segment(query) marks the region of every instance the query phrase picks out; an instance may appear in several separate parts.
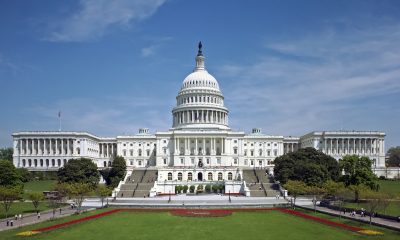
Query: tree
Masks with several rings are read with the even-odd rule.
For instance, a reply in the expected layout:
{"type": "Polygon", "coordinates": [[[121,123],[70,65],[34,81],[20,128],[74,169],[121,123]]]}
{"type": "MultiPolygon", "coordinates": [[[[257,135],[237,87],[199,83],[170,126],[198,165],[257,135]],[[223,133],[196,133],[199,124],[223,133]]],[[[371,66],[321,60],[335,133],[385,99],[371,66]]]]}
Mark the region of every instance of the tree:
{"type": "Polygon", "coordinates": [[[205,186],[205,190],[206,192],[210,192],[211,190],[211,185],[210,184],[206,184],[205,186]]]}
{"type": "Polygon", "coordinates": [[[377,180],[378,180],[376,176],[372,171],[371,167],[372,163],[368,157],[360,157],[356,155],[347,155],[340,159],[339,162],[340,168],[345,172],[341,179],[344,183],[346,187],[351,186],[351,189],[353,189],[355,195],[354,199],[357,203],[359,199],[359,190],[357,186],[364,185],[373,190],[378,190],[379,186],[377,180]]]}
{"type": "Polygon", "coordinates": [[[399,167],[400,165],[400,146],[396,146],[398,147],[393,147],[388,150],[387,154],[389,157],[388,162],[387,160],[387,165],[390,167],[399,167]]]}
{"type": "Polygon", "coordinates": [[[19,175],[17,170],[13,164],[12,162],[5,160],[0,160],[0,186],[6,186],[10,187],[17,186],[22,186],[22,182],[19,175]]]}
{"type": "Polygon", "coordinates": [[[27,170],[29,169],[23,168],[16,168],[17,171],[21,181],[25,183],[26,182],[31,181],[33,178],[33,174],[30,174],[32,173],[27,170]]]}
{"type": "Polygon", "coordinates": [[[77,207],[77,213],[80,213],[81,211],[81,207],[84,200],[84,196],[91,192],[92,188],[91,184],[90,183],[74,182],[67,184],[67,186],[68,196],[73,199],[73,200],[77,207]]]}
{"type": "Polygon", "coordinates": [[[13,161],[13,148],[3,148],[1,149],[0,150],[0,160],[6,160],[12,163],[13,161]]]}
{"type": "Polygon", "coordinates": [[[215,192],[213,193],[217,193],[219,189],[219,185],[218,184],[214,184],[213,186],[212,184],[212,190],[215,192]]]}
{"type": "Polygon", "coordinates": [[[322,187],[314,186],[308,186],[306,189],[306,193],[312,195],[313,197],[314,212],[316,213],[316,207],[318,199],[319,199],[326,193],[326,189],[322,187]]]}
{"type": "Polygon", "coordinates": [[[42,193],[37,192],[34,192],[30,193],[28,197],[29,199],[30,200],[31,200],[34,207],[37,212],[38,207],[40,203],[40,202],[44,200],[44,197],[42,193]]]}
{"type": "Polygon", "coordinates": [[[126,172],[126,161],[123,157],[119,156],[116,156],[113,161],[112,164],[111,169],[105,169],[101,170],[101,174],[105,180],[107,185],[112,187],[113,188],[117,187],[119,183],[119,182],[123,180],[126,172]]]}
{"type": "Polygon", "coordinates": [[[340,169],[337,161],[333,158],[313,148],[304,148],[294,152],[288,153],[279,157],[274,160],[275,167],[274,168],[274,177],[284,185],[289,180],[303,181],[308,185],[312,185],[316,186],[322,184],[328,180],[332,180],[337,181],[340,176],[340,169]]]}
{"type": "Polygon", "coordinates": [[[195,189],[195,186],[193,185],[191,185],[189,189],[190,189],[190,193],[194,193],[195,189]]]}
{"type": "Polygon", "coordinates": [[[6,215],[6,219],[8,217],[8,213],[12,204],[14,201],[19,199],[20,197],[20,189],[16,187],[8,187],[0,186],[0,200],[3,206],[6,215]]]}
{"type": "Polygon", "coordinates": [[[111,194],[112,190],[111,189],[104,185],[98,185],[98,186],[96,191],[98,196],[100,197],[102,205],[101,205],[103,208],[104,199],[111,194]]]}
{"type": "Polygon", "coordinates": [[[58,176],[59,182],[63,183],[88,183],[92,189],[95,189],[99,181],[100,177],[99,173],[96,166],[91,159],[83,158],[77,159],[72,159],[68,161],[66,165],[58,170],[58,176]]]}
{"type": "Polygon", "coordinates": [[[292,206],[294,210],[295,208],[295,202],[297,198],[299,195],[303,195],[307,193],[307,186],[304,182],[300,181],[289,180],[285,185],[284,183],[284,188],[289,191],[289,194],[293,197],[293,201],[292,206]]]}
{"type": "Polygon", "coordinates": [[[186,193],[187,193],[188,189],[189,189],[188,185],[184,185],[183,188],[183,192],[186,193]]]}
{"type": "Polygon", "coordinates": [[[366,191],[362,192],[362,196],[365,200],[366,198],[366,209],[369,213],[370,219],[369,217],[370,222],[369,222],[371,225],[372,221],[372,215],[377,212],[376,211],[381,204],[385,196],[381,193],[367,189],[366,191]]]}

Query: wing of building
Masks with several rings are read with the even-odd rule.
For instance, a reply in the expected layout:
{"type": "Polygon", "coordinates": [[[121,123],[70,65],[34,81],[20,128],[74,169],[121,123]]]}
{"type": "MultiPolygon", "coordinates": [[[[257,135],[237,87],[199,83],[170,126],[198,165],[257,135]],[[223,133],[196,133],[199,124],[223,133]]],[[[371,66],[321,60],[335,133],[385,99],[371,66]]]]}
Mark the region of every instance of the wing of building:
{"type": "Polygon", "coordinates": [[[226,186],[232,183],[232,187],[228,189],[233,193],[243,192],[243,182],[254,180],[246,170],[251,169],[265,169],[269,174],[273,172],[275,158],[289,152],[295,151],[301,147],[313,147],[337,159],[349,154],[356,154],[370,157],[373,161],[375,169],[385,167],[385,154],[384,143],[385,133],[370,131],[320,131],[312,132],[301,137],[294,137],[274,136],[262,133],[261,129],[255,127],[250,134],[239,131],[233,131],[229,126],[229,110],[224,104],[224,97],[217,80],[206,70],[205,59],[200,45],[195,60],[195,68],[184,80],[176,98],[176,105],[172,110],[173,121],[172,126],[168,131],[151,134],[147,128],[139,129],[138,134],[132,135],[117,136],[113,138],[104,138],[85,132],[47,131],[31,131],[17,132],[13,134],[14,160],[14,166],[27,168],[32,171],[42,171],[57,170],[65,165],[69,159],[83,157],[92,159],[100,169],[110,166],[114,156],[119,155],[126,159],[129,172],[135,169],[153,169],[157,171],[156,182],[154,188],[157,193],[167,193],[173,190],[173,186],[177,184],[192,184],[199,182],[204,184],[224,181],[226,186]]]}

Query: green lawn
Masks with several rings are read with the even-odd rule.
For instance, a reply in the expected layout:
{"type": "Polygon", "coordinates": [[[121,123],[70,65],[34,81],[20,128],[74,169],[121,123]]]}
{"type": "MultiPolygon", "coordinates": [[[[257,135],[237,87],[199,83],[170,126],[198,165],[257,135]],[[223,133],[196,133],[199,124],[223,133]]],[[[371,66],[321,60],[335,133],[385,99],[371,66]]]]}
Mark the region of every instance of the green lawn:
{"type": "MultiPolygon", "coordinates": [[[[380,190],[378,191],[383,192],[395,197],[400,195],[400,181],[380,180],[379,179],[380,190]]],[[[386,208],[386,213],[382,209],[378,209],[377,212],[379,213],[391,215],[394,216],[400,216],[400,203],[399,199],[393,199],[396,201],[391,202],[387,209],[386,208]]],[[[364,203],[346,203],[345,206],[351,208],[359,209],[363,208],[367,209],[366,204],[364,203]]]]}
{"type": "Polygon", "coordinates": [[[43,180],[39,181],[34,181],[28,182],[24,184],[24,196],[23,194],[24,199],[28,199],[28,197],[29,193],[36,192],[40,192],[53,190],[55,186],[57,181],[53,180],[43,180]]]}
{"type": "MultiPolygon", "coordinates": [[[[94,239],[98,240],[105,239],[172,239],[176,240],[183,239],[189,239],[193,240],[200,239],[258,239],[283,239],[287,240],[302,239],[339,239],[343,240],[350,239],[400,239],[400,233],[375,227],[386,234],[380,237],[371,237],[314,222],[276,211],[263,211],[261,212],[237,212],[230,216],[213,218],[187,217],[174,216],[167,212],[157,213],[135,212],[121,212],[56,230],[54,230],[29,237],[29,239],[94,239]]],[[[22,231],[38,228],[40,226],[32,226],[17,230],[13,230],[4,232],[0,232],[0,238],[5,240],[10,239],[20,239],[15,234],[22,231]]],[[[58,223],[78,217],[74,216],[65,219],[39,224],[42,227],[58,223]]],[[[354,222],[349,224],[365,227],[370,229],[370,226],[354,222]]],[[[89,214],[99,213],[97,211],[89,214]]]]}
{"type": "MultiPolygon", "coordinates": [[[[17,201],[12,204],[8,214],[8,217],[13,216],[16,214],[26,214],[36,212],[32,203],[30,202],[21,202],[17,201]]],[[[47,202],[41,202],[39,205],[38,210],[41,211],[48,209],[49,209],[48,204],[47,202]]],[[[0,205],[0,219],[5,218],[5,213],[3,205],[0,205]]]]}
{"type": "Polygon", "coordinates": [[[380,193],[381,192],[387,193],[394,196],[400,196],[400,182],[399,180],[395,181],[385,180],[379,180],[380,189],[380,193]]]}

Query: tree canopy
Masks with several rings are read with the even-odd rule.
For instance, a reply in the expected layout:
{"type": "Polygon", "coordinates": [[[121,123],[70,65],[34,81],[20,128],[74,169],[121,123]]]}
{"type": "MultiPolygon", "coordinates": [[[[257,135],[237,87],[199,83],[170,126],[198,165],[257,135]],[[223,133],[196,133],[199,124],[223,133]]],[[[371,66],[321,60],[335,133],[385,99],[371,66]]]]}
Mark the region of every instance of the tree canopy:
{"type": "Polygon", "coordinates": [[[13,148],[3,148],[1,149],[0,150],[0,160],[7,160],[11,162],[13,161],[13,148]]]}
{"type": "Polygon", "coordinates": [[[374,190],[378,190],[379,186],[376,175],[373,172],[371,168],[372,162],[368,157],[362,157],[355,155],[348,155],[343,157],[343,159],[339,160],[339,164],[341,169],[343,170],[344,174],[341,178],[346,187],[348,187],[354,191],[355,195],[355,200],[358,201],[360,191],[365,187],[374,190]]]}
{"type": "Polygon", "coordinates": [[[119,181],[123,180],[126,170],[126,160],[121,156],[116,156],[113,161],[110,169],[105,169],[101,170],[101,173],[106,182],[107,185],[112,187],[116,187],[118,185],[119,181]]]}
{"type": "Polygon", "coordinates": [[[313,148],[304,148],[294,152],[286,154],[276,158],[274,161],[275,166],[274,169],[274,175],[277,180],[284,184],[289,180],[303,181],[308,185],[321,185],[328,180],[338,181],[340,174],[340,168],[338,162],[333,158],[313,148]]]}
{"type": "Polygon", "coordinates": [[[0,186],[10,187],[11,186],[22,186],[21,176],[20,175],[15,167],[12,162],[11,162],[7,160],[0,160],[0,186]]]}
{"type": "Polygon", "coordinates": [[[388,150],[389,160],[388,158],[387,165],[390,167],[400,167],[400,146],[396,146],[398,147],[393,147],[388,150]]]}
{"type": "Polygon", "coordinates": [[[59,182],[64,183],[86,183],[90,185],[94,189],[97,185],[99,181],[100,177],[96,164],[90,159],[86,158],[80,158],[78,159],[72,159],[68,161],[66,165],[58,170],[58,176],[59,182]]]}

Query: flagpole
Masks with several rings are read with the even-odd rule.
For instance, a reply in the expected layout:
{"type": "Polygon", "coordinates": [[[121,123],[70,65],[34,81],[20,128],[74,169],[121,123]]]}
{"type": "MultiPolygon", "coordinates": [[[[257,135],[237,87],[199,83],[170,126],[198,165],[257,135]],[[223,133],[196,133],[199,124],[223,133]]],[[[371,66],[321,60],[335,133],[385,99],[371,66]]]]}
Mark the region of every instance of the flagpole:
{"type": "Polygon", "coordinates": [[[61,112],[60,110],[58,114],[59,122],[59,131],[61,131],[61,112]]]}

